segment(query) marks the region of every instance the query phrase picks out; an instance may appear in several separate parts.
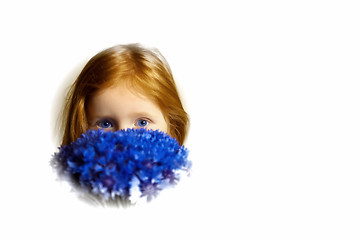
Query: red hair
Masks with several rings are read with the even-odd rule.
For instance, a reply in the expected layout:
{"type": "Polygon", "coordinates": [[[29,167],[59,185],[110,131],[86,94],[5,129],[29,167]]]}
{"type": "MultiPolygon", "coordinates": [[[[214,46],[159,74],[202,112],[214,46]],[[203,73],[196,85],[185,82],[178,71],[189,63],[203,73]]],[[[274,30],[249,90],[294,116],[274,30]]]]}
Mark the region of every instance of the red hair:
{"type": "Polygon", "coordinates": [[[118,45],[105,50],[97,54],[89,60],[74,83],[69,90],[63,111],[62,122],[63,136],[62,145],[66,145],[75,140],[88,129],[88,121],[86,111],[86,104],[90,97],[99,91],[112,86],[120,84],[124,84],[137,92],[140,92],[148,97],[158,105],[162,111],[168,126],[168,134],[176,139],[181,145],[183,144],[188,130],[189,118],[183,107],[169,66],[164,57],[155,49],[147,49],[137,44],[132,44],[128,45],[118,45]]]}

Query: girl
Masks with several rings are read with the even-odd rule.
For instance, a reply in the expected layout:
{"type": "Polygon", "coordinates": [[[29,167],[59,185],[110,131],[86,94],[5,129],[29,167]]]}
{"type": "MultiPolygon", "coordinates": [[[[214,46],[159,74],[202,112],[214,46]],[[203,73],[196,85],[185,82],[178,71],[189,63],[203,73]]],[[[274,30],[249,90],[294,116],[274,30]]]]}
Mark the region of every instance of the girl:
{"type": "Polygon", "coordinates": [[[159,51],[147,49],[137,44],[118,45],[105,50],[91,58],[69,90],[62,116],[62,124],[63,134],[62,145],[66,145],[75,140],[88,129],[103,129],[107,131],[115,131],[128,128],[139,128],[158,129],[167,133],[178,141],[182,146],[186,136],[189,121],[188,116],[183,107],[169,66],[159,51]]]}

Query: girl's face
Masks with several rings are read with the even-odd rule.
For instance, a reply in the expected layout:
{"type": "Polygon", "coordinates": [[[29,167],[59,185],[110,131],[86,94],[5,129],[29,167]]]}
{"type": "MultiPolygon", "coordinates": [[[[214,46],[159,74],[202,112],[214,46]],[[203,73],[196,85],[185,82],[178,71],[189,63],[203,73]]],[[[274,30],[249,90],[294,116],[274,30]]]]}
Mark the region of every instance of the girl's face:
{"type": "Polygon", "coordinates": [[[116,86],[100,91],[90,98],[87,106],[87,116],[90,129],[103,129],[107,131],[116,131],[121,129],[134,128],[145,128],[167,132],[167,124],[160,108],[148,98],[142,95],[135,94],[125,87],[123,86],[116,86]]]}

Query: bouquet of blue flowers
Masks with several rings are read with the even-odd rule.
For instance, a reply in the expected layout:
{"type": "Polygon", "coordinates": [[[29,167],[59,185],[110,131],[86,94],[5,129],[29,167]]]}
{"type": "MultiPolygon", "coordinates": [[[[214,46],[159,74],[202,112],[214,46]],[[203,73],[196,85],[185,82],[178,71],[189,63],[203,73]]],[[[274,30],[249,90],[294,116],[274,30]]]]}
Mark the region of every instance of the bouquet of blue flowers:
{"type": "Polygon", "coordinates": [[[51,165],[55,168],[62,179],[67,179],[74,187],[106,201],[119,199],[124,200],[128,200],[134,192],[141,193],[140,197],[146,197],[148,201],[157,195],[159,191],[167,187],[176,184],[179,179],[181,172],[189,172],[192,163],[188,160],[188,151],[184,146],[180,146],[177,140],[158,130],[136,129],[128,129],[115,132],[105,132],[101,130],[89,130],[74,142],[59,148],[59,152],[55,153],[51,161],[51,165]]]}

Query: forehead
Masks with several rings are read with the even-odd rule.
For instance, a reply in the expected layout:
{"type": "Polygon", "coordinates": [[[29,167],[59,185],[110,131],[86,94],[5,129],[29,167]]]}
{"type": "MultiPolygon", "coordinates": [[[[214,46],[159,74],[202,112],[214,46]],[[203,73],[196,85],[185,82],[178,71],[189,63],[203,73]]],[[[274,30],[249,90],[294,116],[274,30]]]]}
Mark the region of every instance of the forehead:
{"type": "Polygon", "coordinates": [[[131,94],[137,96],[140,98],[148,99],[150,98],[150,94],[152,91],[151,87],[146,85],[141,82],[143,81],[139,81],[135,78],[130,76],[121,76],[121,80],[114,78],[107,80],[102,84],[101,84],[92,96],[97,96],[104,95],[104,93],[122,94],[129,93],[133,93],[131,94]]]}
{"type": "Polygon", "coordinates": [[[120,99],[127,100],[127,99],[137,101],[143,101],[145,102],[150,100],[147,96],[137,89],[128,86],[124,84],[120,84],[116,85],[110,86],[99,90],[89,98],[91,99],[95,99],[104,101],[111,100],[116,100],[120,99]]]}
{"type": "Polygon", "coordinates": [[[150,98],[138,92],[123,85],[119,85],[107,88],[97,92],[93,96],[92,95],[87,103],[86,109],[89,113],[104,114],[125,114],[135,112],[148,112],[153,114],[157,114],[161,113],[159,106],[153,102],[150,98]]]}

